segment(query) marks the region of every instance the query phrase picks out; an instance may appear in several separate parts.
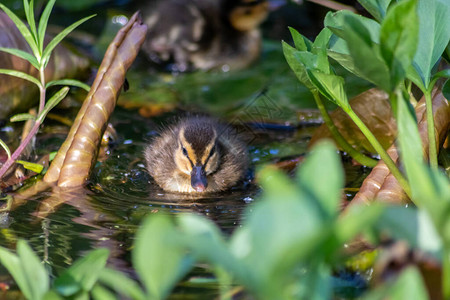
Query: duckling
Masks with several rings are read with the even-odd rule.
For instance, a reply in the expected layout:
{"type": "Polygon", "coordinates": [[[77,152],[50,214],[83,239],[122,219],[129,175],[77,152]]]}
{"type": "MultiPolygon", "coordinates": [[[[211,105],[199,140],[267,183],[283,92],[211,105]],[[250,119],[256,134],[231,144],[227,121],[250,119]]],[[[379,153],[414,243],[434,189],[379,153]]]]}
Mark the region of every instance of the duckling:
{"type": "Polygon", "coordinates": [[[254,61],[259,55],[261,44],[261,35],[258,27],[265,19],[268,13],[269,7],[267,0],[163,0],[155,7],[150,7],[145,20],[149,28],[146,42],[144,42],[143,49],[151,60],[161,63],[173,60],[172,71],[182,72],[195,69],[209,70],[215,68],[220,68],[224,71],[231,69],[237,69],[244,68],[254,61]]]}
{"type": "Polygon", "coordinates": [[[160,187],[166,191],[184,193],[191,193],[196,194],[223,191],[235,185],[244,175],[248,166],[248,157],[246,147],[239,139],[231,127],[220,123],[209,117],[191,117],[182,120],[165,130],[150,144],[146,148],[144,152],[148,171],[160,187]]]}

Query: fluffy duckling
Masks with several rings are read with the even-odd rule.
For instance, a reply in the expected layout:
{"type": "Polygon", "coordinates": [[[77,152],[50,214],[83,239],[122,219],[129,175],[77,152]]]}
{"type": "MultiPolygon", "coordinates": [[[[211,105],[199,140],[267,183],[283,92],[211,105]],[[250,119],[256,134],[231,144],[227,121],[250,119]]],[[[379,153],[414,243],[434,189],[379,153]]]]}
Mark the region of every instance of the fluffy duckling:
{"type": "Polygon", "coordinates": [[[219,123],[211,118],[203,117],[190,117],[164,130],[144,151],[148,171],[158,185],[166,191],[184,193],[204,193],[222,191],[232,187],[238,180],[242,178],[247,170],[248,158],[246,147],[238,138],[232,128],[219,123]]]}
{"type": "Polygon", "coordinates": [[[246,67],[259,56],[261,44],[261,35],[258,27],[267,16],[269,7],[267,0],[163,0],[155,7],[150,7],[145,20],[149,28],[146,42],[144,42],[143,49],[150,59],[158,63],[173,61],[172,70],[182,72],[194,69],[201,69],[206,70],[214,68],[220,68],[225,71],[232,69],[238,69],[246,67]]]}

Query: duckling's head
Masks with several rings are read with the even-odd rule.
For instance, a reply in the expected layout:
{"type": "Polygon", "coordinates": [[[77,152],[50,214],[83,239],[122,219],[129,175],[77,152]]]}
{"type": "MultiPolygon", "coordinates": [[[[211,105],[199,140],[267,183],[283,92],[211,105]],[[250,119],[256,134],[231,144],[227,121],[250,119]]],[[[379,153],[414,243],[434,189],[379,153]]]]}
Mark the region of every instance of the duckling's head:
{"type": "Polygon", "coordinates": [[[229,4],[226,5],[230,5],[234,2],[234,4],[230,10],[229,15],[229,20],[233,28],[239,31],[249,31],[254,29],[258,27],[266,18],[268,14],[269,10],[269,5],[268,1],[264,0],[235,0],[235,1],[225,1],[229,4]]]}
{"type": "Polygon", "coordinates": [[[215,172],[219,168],[220,160],[217,138],[218,134],[212,124],[206,120],[198,119],[194,121],[191,120],[182,125],[178,133],[178,146],[176,150],[174,159],[178,169],[183,173],[190,176],[192,188],[198,192],[204,192],[208,184],[207,176],[215,172]]]}

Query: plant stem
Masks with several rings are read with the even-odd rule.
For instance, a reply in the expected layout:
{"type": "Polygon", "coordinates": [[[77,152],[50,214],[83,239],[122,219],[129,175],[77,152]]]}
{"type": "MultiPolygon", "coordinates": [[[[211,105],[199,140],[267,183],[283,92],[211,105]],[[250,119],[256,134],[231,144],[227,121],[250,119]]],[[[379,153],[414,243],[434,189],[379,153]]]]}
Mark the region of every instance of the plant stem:
{"type": "Polygon", "coordinates": [[[23,139],[19,146],[14,152],[8,160],[4,163],[0,169],[0,178],[2,178],[7,171],[19,157],[20,156],[27,145],[36,134],[41,124],[41,123],[36,121],[29,133],[24,140],[23,139]]]}
{"type": "Polygon", "coordinates": [[[355,150],[345,139],[341,134],[338,129],[333,122],[328,112],[325,107],[323,102],[318,92],[316,91],[312,91],[316,104],[320,112],[325,123],[332,134],[333,137],[340,147],[346,152],[353,158],[357,161],[363,165],[370,167],[374,167],[377,163],[377,161],[355,150]]]}
{"type": "Polygon", "coordinates": [[[366,125],[362,121],[355,113],[350,107],[342,107],[345,111],[363,133],[372,146],[377,152],[381,158],[387,166],[389,170],[394,176],[397,180],[407,195],[411,198],[411,190],[409,184],[396,165],[376,138],[366,125]]]}
{"type": "Polygon", "coordinates": [[[43,110],[45,106],[46,89],[45,84],[45,75],[43,66],[42,65],[39,71],[41,86],[39,86],[40,93],[40,97],[38,113],[37,115],[41,115],[40,114],[43,110]]]}
{"type": "Polygon", "coordinates": [[[427,126],[429,145],[429,161],[431,168],[436,169],[437,169],[438,165],[437,160],[437,151],[436,138],[434,121],[432,105],[431,90],[431,89],[428,90],[424,92],[424,93],[426,105],[426,112],[427,126]]]}

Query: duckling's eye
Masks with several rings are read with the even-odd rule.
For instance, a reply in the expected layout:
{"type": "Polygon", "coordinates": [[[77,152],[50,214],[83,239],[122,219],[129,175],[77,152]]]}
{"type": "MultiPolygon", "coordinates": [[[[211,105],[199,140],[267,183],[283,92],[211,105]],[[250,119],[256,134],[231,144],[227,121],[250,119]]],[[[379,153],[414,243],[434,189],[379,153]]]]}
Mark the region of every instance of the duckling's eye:
{"type": "Polygon", "coordinates": [[[182,150],[183,156],[184,154],[187,158],[188,154],[187,150],[183,147],[182,146],[182,150]]]}

